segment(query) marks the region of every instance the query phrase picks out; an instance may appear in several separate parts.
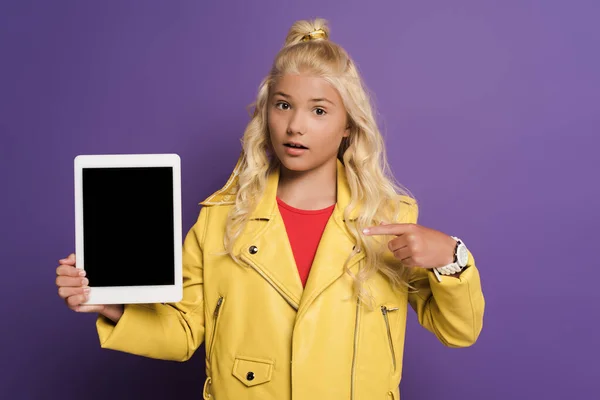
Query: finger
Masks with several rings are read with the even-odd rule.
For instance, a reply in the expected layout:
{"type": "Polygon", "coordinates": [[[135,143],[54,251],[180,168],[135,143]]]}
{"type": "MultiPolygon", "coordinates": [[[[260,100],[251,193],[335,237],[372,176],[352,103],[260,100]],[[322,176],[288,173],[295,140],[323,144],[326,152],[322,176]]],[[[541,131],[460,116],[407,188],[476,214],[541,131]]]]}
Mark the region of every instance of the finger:
{"type": "Polygon", "coordinates": [[[88,286],[90,281],[86,278],[75,277],[63,276],[57,276],[56,281],[56,285],[59,287],[75,287],[88,286]]]}
{"type": "Polygon", "coordinates": [[[71,253],[69,256],[60,260],[59,259],[59,263],[68,265],[72,265],[74,266],[76,262],[76,257],[74,253],[71,253]]]}
{"type": "Polygon", "coordinates": [[[103,311],[105,306],[103,305],[80,305],[76,307],[75,307],[74,311],[79,312],[99,312],[103,311]]]}
{"type": "Polygon", "coordinates": [[[88,287],[59,287],[58,289],[58,293],[59,297],[65,299],[71,296],[84,294],[88,294],[90,292],[90,288],[88,287]]]}
{"type": "Polygon", "coordinates": [[[420,265],[411,257],[407,257],[405,258],[400,260],[403,265],[410,267],[419,267],[420,265]]]}
{"type": "Polygon", "coordinates": [[[56,270],[56,274],[59,276],[71,276],[73,277],[80,276],[82,277],[86,275],[86,271],[75,267],[74,266],[62,264],[58,266],[56,270]]]}
{"type": "Polygon", "coordinates": [[[405,263],[406,260],[412,257],[412,252],[406,247],[401,249],[400,249],[393,252],[395,258],[405,263]]]}
{"type": "Polygon", "coordinates": [[[66,298],[65,300],[68,306],[73,309],[78,306],[82,305],[84,303],[89,299],[89,295],[87,294],[81,294],[77,295],[74,295],[66,298]]]}
{"type": "Polygon", "coordinates": [[[388,242],[388,247],[390,251],[394,252],[400,249],[404,248],[408,246],[408,242],[404,236],[400,236],[393,239],[388,242]]]}
{"type": "Polygon", "coordinates": [[[375,235],[401,235],[408,232],[411,232],[415,224],[396,224],[388,224],[369,227],[364,229],[363,233],[368,236],[375,235]]]}

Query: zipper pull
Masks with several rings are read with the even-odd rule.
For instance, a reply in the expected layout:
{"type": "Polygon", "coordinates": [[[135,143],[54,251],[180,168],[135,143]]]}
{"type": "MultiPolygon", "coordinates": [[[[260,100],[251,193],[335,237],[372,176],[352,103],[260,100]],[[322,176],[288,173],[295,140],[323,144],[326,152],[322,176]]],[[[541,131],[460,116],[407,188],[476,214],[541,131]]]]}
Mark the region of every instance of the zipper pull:
{"type": "Polygon", "coordinates": [[[381,306],[381,310],[383,315],[385,315],[389,312],[396,311],[400,308],[396,307],[392,308],[389,308],[386,306],[381,306]]]}
{"type": "Polygon", "coordinates": [[[216,318],[218,316],[220,308],[223,302],[223,296],[219,297],[214,313],[214,317],[216,318]]]}

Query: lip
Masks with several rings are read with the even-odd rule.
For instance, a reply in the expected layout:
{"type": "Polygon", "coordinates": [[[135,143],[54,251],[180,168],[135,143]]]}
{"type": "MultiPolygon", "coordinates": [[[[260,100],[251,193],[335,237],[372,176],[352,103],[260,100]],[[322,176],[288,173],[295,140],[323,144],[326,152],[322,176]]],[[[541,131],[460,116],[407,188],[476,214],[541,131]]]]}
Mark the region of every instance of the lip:
{"type": "Polygon", "coordinates": [[[301,146],[304,147],[300,149],[304,150],[308,149],[307,146],[306,146],[299,142],[290,141],[283,144],[287,147],[290,148],[286,145],[301,146]]]}
{"type": "Polygon", "coordinates": [[[290,156],[294,156],[295,157],[303,155],[308,149],[304,148],[298,148],[286,146],[284,146],[285,148],[285,153],[290,156]]]}

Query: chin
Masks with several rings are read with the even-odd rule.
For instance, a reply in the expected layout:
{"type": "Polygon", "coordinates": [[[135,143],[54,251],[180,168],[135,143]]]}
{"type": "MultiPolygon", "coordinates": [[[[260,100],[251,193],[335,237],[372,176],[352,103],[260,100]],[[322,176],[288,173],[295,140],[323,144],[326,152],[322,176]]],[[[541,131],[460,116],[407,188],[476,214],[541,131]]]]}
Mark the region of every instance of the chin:
{"type": "Polygon", "coordinates": [[[288,170],[296,172],[301,172],[308,171],[315,168],[314,164],[307,160],[304,160],[300,158],[294,158],[285,156],[280,158],[279,157],[280,164],[288,170]]]}
{"type": "Polygon", "coordinates": [[[292,157],[284,155],[280,158],[278,158],[283,167],[289,171],[300,173],[317,170],[321,168],[328,164],[330,160],[317,160],[311,159],[307,157],[292,157]]]}

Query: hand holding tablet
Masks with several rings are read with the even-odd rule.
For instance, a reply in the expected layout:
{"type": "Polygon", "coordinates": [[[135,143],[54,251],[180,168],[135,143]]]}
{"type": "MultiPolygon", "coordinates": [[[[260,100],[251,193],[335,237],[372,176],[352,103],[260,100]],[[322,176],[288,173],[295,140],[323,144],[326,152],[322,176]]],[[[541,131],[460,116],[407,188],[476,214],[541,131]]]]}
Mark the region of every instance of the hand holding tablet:
{"type": "Polygon", "coordinates": [[[76,257],[76,269],[85,270],[85,276],[89,281],[88,299],[85,304],[172,303],[182,299],[182,256],[180,158],[174,154],[149,154],[145,155],[96,155],[78,156],[75,160],[76,257]]]}
{"type": "Polygon", "coordinates": [[[57,268],[56,272],[57,276],[56,281],[59,297],[63,298],[69,308],[77,312],[96,312],[101,314],[113,321],[116,325],[124,312],[124,306],[120,304],[94,305],[89,305],[83,304],[88,301],[90,288],[88,287],[89,281],[85,276],[85,271],[75,267],[75,254],[72,254],[65,258],[58,261],[60,264],[57,268]]]}

